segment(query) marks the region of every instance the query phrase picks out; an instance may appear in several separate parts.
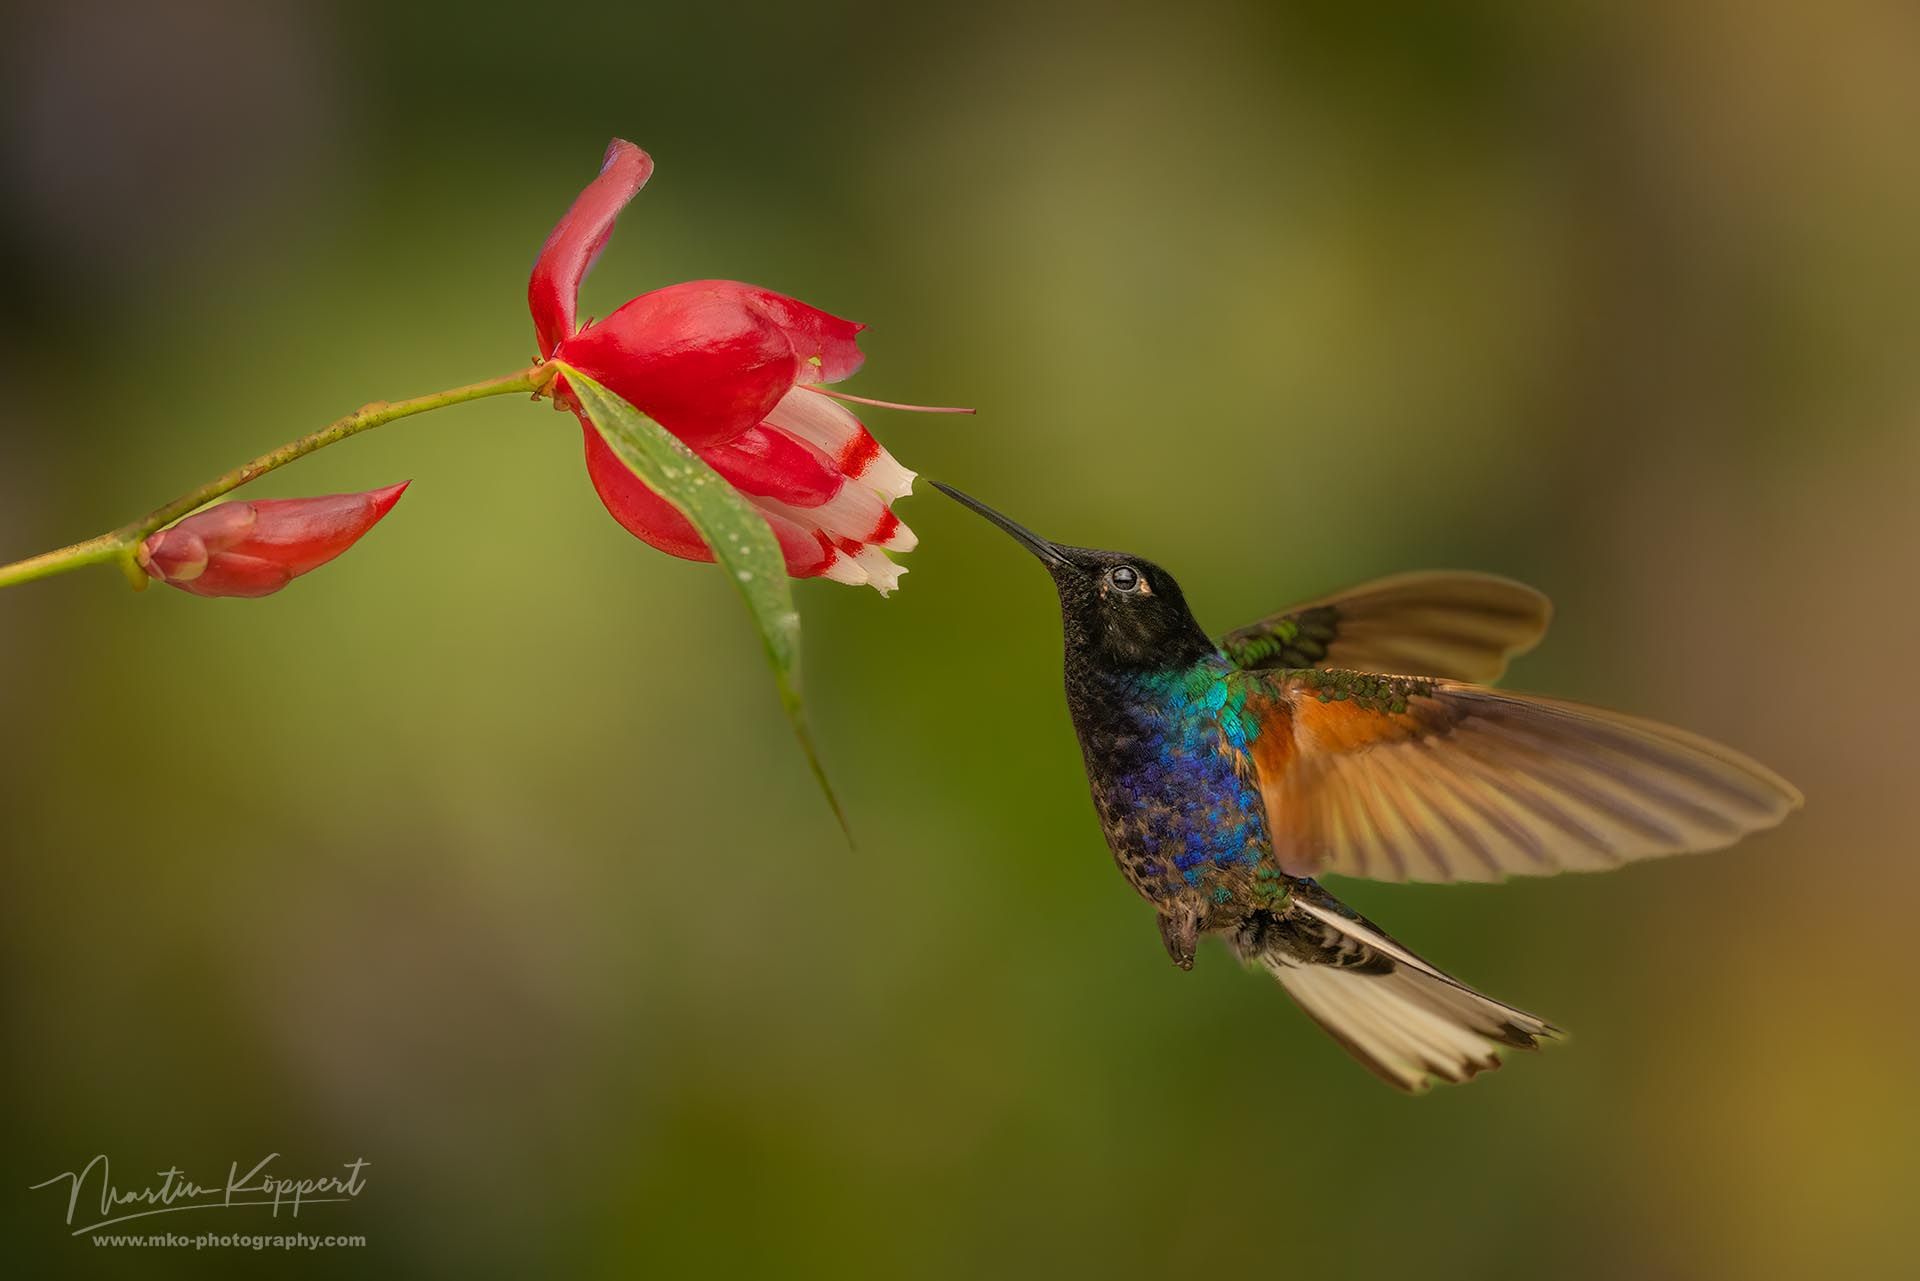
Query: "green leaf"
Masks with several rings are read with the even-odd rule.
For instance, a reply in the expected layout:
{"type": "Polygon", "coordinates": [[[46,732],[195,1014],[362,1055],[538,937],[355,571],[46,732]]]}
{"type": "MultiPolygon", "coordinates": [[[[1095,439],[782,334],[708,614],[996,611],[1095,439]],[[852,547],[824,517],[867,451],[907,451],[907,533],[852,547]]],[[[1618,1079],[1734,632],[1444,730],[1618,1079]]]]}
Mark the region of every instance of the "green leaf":
{"type": "Polygon", "coordinates": [[[800,625],[782,552],[771,529],[755,508],[682,442],[628,402],[575,368],[559,365],[589,419],[615,454],[651,489],[684,514],[716,556],[716,560],[740,594],[756,624],[785,709],[815,777],[843,830],[851,837],[846,818],[826,776],[807,725],[799,687],[800,625]]]}

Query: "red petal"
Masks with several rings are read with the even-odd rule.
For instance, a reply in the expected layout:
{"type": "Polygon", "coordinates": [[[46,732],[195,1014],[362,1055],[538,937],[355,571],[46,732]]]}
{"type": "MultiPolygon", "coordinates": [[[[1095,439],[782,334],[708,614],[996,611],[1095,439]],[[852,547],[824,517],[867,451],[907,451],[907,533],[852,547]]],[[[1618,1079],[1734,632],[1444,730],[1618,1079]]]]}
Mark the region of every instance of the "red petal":
{"type": "Polygon", "coordinates": [[[837,317],[788,296],[747,286],[740,286],[757,305],[778,323],[787,335],[802,363],[800,382],[837,382],[851,375],[861,366],[865,359],[857,344],[857,335],[867,326],[837,317]]]}
{"type": "MultiPolygon", "coordinates": [[[[231,501],[203,510],[185,519],[164,533],[191,534],[201,541],[209,553],[217,553],[234,546],[250,534],[257,519],[255,502],[231,501]]],[[[153,550],[158,558],[157,543],[153,550]]]]}
{"type": "Polygon", "coordinates": [[[198,577],[206,568],[210,553],[203,540],[191,531],[175,527],[156,532],[143,543],[138,554],[139,564],[150,576],[177,584],[198,577]]]}
{"type": "Polygon", "coordinates": [[[192,580],[170,584],[192,594],[207,597],[259,598],[277,592],[291,581],[296,574],[283,565],[249,556],[227,554],[210,561],[205,572],[192,580]]]}
{"type": "MultiPolygon", "coordinates": [[[[591,482],[610,514],[629,532],[656,549],[687,560],[712,561],[713,554],[685,516],[669,502],[654,492],[619,458],[591,424],[583,421],[586,463],[591,482]]],[[[762,512],[780,543],[790,577],[803,578],[819,575],[836,556],[817,535],[774,513],[762,512]]]]}
{"type": "Polygon", "coordinates": [[[775,428],[758,425],[720,446],[702,452],[701,456],[736,489],[751,496],[772,498],[800,507],[815,507],[830,500],[845,482],[826,452],[775,428]]]}
{"type": "Polygon", "coordinates": [[[653,491],[617,456],[590,422],[583,422],[586,464],[590,480],[611,516],[632,534],[657,549],[680,558],[702,561],[713,560],[711,552],[683,514],[653,491]]]}
{"type": "Polygon", "coordinates": [[[804,529],[799,525],[776,514],[762,510],[761,514],[775,534],[781,548],[789,576],[795,578],[809,578],[821,575],[836,558],[836,553],[818,534],[804,529]]]}
{"type": "Polygon", "coordinates": [[[605,319],[566,340],[553,355],[601,382],[698,451],[728,441],[761,422],[800,377],[800,362],[785,331],[731,282],[698,281],[671,286],[636,297],[605,319]]]}
{"type": "Polygon", "coordinates": [[[647,153],[627,141],[615,138],[608,146],[600,173],[581,193],[550,234],[537,259],[529,280],[528,299],[536,330],[539,352],[548,356],[574,331],[578,288],[611,234],[618,213],[648,181],[654,165],[647,153]]]}
{"type": "Polygon", "coordinates": [[[254,502],[255,521],[246,536],[228,547],[231,553],[262,558],[287,567],[296,576],[318,567],[344,552],[392,509],[410,482],[364,493],[291,500],[265,500],[254,502]]]}

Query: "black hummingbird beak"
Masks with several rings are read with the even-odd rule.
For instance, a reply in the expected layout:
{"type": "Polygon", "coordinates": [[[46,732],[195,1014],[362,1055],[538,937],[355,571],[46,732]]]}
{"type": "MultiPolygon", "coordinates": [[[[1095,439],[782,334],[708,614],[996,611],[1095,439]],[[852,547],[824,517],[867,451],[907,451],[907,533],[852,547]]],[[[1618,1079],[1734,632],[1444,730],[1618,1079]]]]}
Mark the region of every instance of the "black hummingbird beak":
{"type": "Polygon", "coordinates": [[[930,480],[933,486],[964,506],[969,508],[999,527],[1053,569],[1076,569],[1075,565],[1057,546],[968,495],[936,480],[930,480]]]}

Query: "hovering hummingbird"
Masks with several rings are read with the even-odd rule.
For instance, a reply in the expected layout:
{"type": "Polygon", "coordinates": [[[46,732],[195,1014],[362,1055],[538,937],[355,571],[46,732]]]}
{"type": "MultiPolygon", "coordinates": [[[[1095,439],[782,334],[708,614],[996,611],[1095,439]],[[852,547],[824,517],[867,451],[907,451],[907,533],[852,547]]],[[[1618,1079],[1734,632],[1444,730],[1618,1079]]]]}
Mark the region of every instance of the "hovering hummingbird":
{"type": "Polygon", "coordinates": [[[1512,580],[1464,571],[1414,573],[1382,579],[1283,611],[1214,641],[1198,626],[1172,576],[1136,555],[1053,544],[957,490],[935,486],[1003,529],[1044,563],[1058,591],[1064,628],[1066,693],[1099,817],[1121,873],[1157,911],[1161,938],[1175,965],[1190,970],[1200,937],[1217,933],[1246,965],[1262,967],[1355,1058],[1393,1086],[1412,1092],[1499,1066],[1502,1047],[1531,1048],[1559,1031],[1542,1019],[1479,993],[1433,966],[1328,893],[1314,878],[1322,872],[1392,881],[1480,880],[1605,868],[1656,856],[1718,848],[1778,823],[1803,800],[1793,785],[1743,754],[1679,729],[1594,707],[1486,688],[1545,633],[1552,611],[1545,596],[1512,580]]]}

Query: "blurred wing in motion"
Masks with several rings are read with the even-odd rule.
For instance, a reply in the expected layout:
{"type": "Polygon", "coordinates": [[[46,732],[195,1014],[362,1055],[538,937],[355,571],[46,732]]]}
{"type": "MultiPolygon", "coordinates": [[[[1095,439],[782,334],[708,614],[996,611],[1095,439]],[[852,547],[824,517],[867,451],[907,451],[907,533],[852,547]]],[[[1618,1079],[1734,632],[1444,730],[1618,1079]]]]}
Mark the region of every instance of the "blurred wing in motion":
{"type": "Polygon", "coordinates": [[[1378,579],[1271,616],[1225,635],[1221,648],[1243,669],[1325,668],[1434,677],[1482,683],[1497,681],[1510,658],[1531,649],[1543,636],[1551,620],[1552,607],[1546,596],[1518,582],[1494,575],[1461,571],[1424,571],[1378,579]]]}
{"type": "Polygon", "coordinates": [[[1334,671],[1239,672],[1228,679],[1246,683],[1244,712],[1258,727],[1242,753],[1263,794],[1279,865],[1294,877],[1331,873],[1395,881],[1499,880],[1507,876],[1604,869],[1651,857],[1719,848],[1780,822],[1803,799],[1791,784],[1750,758],[1704,738],[1661,724],[1591,707],[1446,681],[1334,671]]]}

